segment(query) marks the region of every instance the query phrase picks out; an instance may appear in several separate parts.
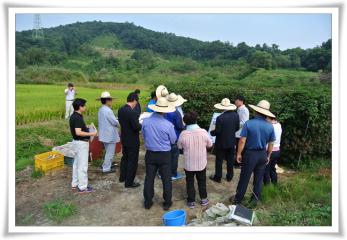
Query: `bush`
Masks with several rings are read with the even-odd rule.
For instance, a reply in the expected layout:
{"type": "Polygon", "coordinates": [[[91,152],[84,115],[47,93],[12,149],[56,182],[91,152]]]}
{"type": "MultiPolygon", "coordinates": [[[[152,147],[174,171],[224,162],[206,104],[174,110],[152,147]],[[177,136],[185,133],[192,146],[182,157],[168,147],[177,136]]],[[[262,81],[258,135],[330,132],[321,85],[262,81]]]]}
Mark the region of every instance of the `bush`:
{"type": "Polygon", "coordinates": [[[45,215],[50,219],[56,222],[60,223],[65,219],[71,216],[76,212],[76,206],[70,203],[66,203],[62,200],[59,199],[48,203],[47,203],[43,206],[45,215]]]}
{"type": "Polygon", "coordinates": [[[211,120],[212,113],[218,111],[212,106],[220,101],[227,96],[231,101],[239,94],[244,95],[248,103],[257,104],[260,100],[265,99],[271,103],[271,109],[277,116],[282,125],[283,131],[281,144],[282,156],[282,161],[294,164],[298,162],[300,154],[302,159],[331,157],[331,90],[326,87],[317,87],[313,89],[308,89],[297,87],[296,90],[284,88],[262,88],[252,89],[243,87],[227,86],[204,86],[192,83],[187,83],[183,84],[173,84],[167,86],[170,91],[180,94],[189,101],[183,105],[185,111],[193,109],[198,112],[199,116],[198,121],[201,127],[208,128],[211,120]]]}

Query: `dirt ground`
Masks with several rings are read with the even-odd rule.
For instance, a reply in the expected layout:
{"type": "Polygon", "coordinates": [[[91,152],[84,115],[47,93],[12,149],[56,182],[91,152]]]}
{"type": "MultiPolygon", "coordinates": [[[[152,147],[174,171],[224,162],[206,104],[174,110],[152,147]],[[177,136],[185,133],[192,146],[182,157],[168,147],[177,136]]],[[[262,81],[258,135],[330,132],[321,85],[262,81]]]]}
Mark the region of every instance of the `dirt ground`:
{"type": "MultiPolygon", "coordinates": [[[[90,194],[81,195],[71,192],[70,188],[72,168],[65,165],[64,169],[47,174],[39,179],[34,179],[30,176],[32,171],[31,167],[17,173],[16,180],[16,226],[23,226],[29,225],[36,226],[52,226],[56,225],[71,226],[158,226],[162,225],[161,217],[165,212],[162,208],[162,184],[160,179],[156,178],[155,183],[155,195],[153,199],[154,204],[150,210],[146,210],[143,206],[143,186],[145,174],[144,155],[144,149],[141,149],[136,180],[141,183],[141,187],[133,189],[124,188],[124,184],[118,182],[119,174],[119,166],[115,173],[104,175],[95,167],[90,164],[88,172],[89,182],[96,191],[90,194]],[[77,207],[77,213],[58,224],[45,216],[43,210],[43,205],[47,202],[52,201],[57,199],[62,199],[66,202],[73,202],[77,207]]],[[[239,178],[239,169],[236,168],[233,181],[229,182],[223,179],[221,184],[216,183],[208,179],[207,184],[208,197],[210,201],[210,205],[221,202],[229,205],[228,198],[235,193],[237,182],[239,178]]],[[[201,215],[207,207],[201,207],[198,203],[199,198],[197,190],[196,197],[196,209],[190,209],[186,207],[186,195],[185,178],[173,182],[173,204],[170,210],[179,209],[184,209],[187,213],[187,223],[191,219],[201,215]]],[[[214,155],[209,155],[208,160],[207,173],[207,177],[214,173],[214,155]]],[[[183,156],[180,154],[179,165],[179,172],[183,173],[183,156]]],[[[121,153],[116,156],[116,163],[120,161],[121,153]]],[[[226,173],[226,166],[224,165],[224,174],[226,173]]]]}

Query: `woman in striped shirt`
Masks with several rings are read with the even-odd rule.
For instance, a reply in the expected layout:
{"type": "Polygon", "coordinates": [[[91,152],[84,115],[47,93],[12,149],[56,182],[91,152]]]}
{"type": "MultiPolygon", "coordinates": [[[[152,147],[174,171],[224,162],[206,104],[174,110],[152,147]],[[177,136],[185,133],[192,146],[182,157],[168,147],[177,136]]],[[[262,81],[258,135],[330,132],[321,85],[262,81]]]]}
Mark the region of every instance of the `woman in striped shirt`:
{"type": "Polygon", "coordinates": [[[195,208],[195,198],[194,175],[197,180],[200,198],[201,199],[200,204],[205,207],[209,202],[207,198],[206,183],[207,150],[207,148],[212,147],[212,143],[210,139],[206,130],[201,128],[197,124],[197,114],[192,111],[188,111],[184,116],[183,120],[187,126],[186,130],[182,131],[177,144],[179,149],[183,149],[184,155],[184,166],[186,177],[187,197],[187,204],[189,208],[195,208]]]}

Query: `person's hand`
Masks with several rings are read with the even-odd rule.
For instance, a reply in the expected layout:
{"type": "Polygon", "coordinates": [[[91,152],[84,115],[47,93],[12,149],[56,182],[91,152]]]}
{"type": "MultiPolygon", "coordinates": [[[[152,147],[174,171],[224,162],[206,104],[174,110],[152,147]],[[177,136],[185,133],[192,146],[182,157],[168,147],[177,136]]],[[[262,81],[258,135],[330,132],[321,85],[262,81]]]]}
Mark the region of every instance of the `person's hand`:
{"type": "Polygon", "coordinates": [[[268,165],[270,161],[270,157],[268,156],[267,158],[266,165],[268,165]]]}
{"type": "Polygon", "coordinates": [[[91,136],[95,137],[99,134],[97,132],[93,132],[92,131],[91,136]]]}
{"type": "Polygon", "coordinates": [[[236,159],[239,164],[242,162],[242,157],[240,153],[240,155],[238,154],[236,159]]]}

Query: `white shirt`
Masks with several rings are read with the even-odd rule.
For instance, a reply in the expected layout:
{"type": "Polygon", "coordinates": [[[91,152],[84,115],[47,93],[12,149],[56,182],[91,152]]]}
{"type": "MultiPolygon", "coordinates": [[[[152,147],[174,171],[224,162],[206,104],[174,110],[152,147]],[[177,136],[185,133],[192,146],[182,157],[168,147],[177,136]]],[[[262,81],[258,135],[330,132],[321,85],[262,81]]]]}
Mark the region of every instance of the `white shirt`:
{"type": "Polygon", "coordinates": [[[240,134],[242,130],[242,128],[245,123],[245,122],[249,120],[249,112],[248,108],[244,105],[240,106],[237,110],[237,112],[239,116],[240,125],[240,129],[235,133],[235,137],[238,138],[242,137],[240,135],[240,134]]]}
{"type": "Polygon", "coordinates": [[[71,90],[67,88],[66,90],[65,88],[66,100],[69,101],[74,100],[75,96],[75,92],[74,88],[73,90],[71,90]]]}
{"type": "Polygon", "coordinates": [[[281,137],[282,131],[281,124],[277,122],[278,123],[273,123],[273,125],[275,133],[276,140],[274,142],[274,146],[272,147],[277,148],[279,149],[280,147],[281,137]]]}

